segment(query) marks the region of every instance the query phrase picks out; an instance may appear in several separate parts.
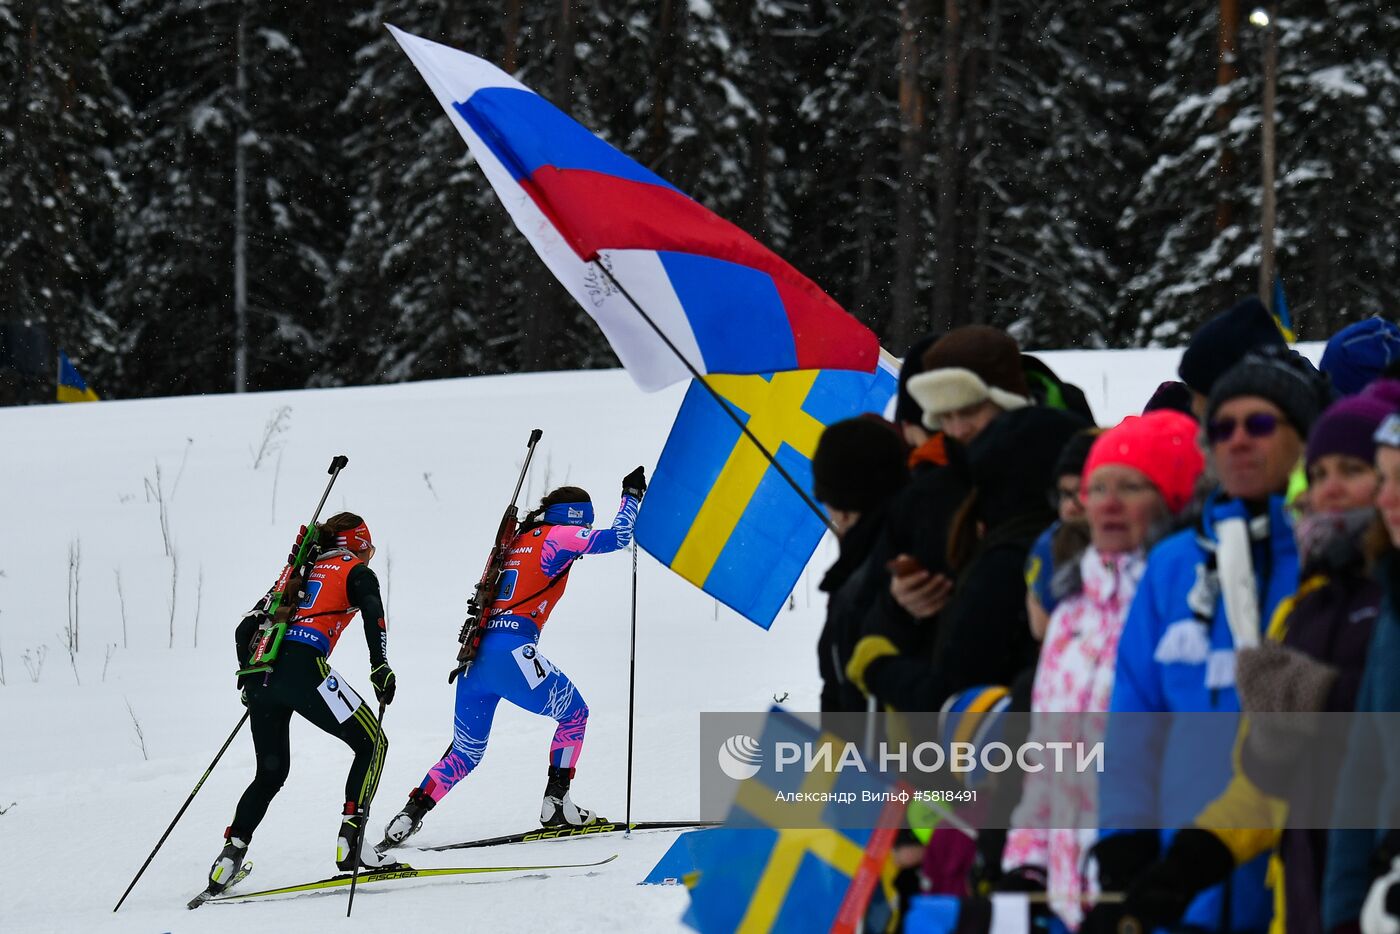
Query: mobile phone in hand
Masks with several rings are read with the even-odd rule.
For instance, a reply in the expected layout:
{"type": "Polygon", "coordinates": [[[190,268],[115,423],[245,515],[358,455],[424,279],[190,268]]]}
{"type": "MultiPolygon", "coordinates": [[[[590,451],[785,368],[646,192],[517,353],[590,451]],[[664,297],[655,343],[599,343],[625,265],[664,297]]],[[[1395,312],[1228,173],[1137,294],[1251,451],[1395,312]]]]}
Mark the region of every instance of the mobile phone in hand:
{"type": "Polygon", "coordinates": [[[887,562],[886,566],[888,571],[894,576],[906,576],[925,570],[919,561],[911,556],[907,555],[900,555],[887,562]]]}

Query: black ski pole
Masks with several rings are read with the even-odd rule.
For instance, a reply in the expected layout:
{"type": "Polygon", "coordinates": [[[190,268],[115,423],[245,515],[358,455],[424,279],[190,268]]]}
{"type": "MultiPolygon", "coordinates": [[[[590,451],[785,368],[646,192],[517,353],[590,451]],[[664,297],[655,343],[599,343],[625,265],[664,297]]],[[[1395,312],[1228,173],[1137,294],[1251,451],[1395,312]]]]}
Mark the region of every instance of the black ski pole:
{"type": "MultiPolygon", "coordinates": [[[[365,829],[368,823],[371,802],[366,801],[356,833],[353,854],[353,865],[346,918],[351,916],[361,860],[361,855],[365,829]]],[[[386,706],[385,702],[381,700],[378,709],[378,721],[380,725],[381,734],[376,743],[383,742],[382,727],[386,706]]]]}
{"type": "Polygon", "coordinates": [[[635,676],[635,662],[636,650],[638,551],[635,537],[632,542],[631,630],[629,672],[628,728],[625,825],[624,837],[630,837],[632,825],[631,818],[634,728],[635,676]]]}
{"type": "Polygon", "coordinates": [[[190,806],[196,795],[249,717],[249,713],[246,709],[242,716],[173,819],[113,909],[114,913],[119,909],[172,831],[176,824],[190,806]]]}

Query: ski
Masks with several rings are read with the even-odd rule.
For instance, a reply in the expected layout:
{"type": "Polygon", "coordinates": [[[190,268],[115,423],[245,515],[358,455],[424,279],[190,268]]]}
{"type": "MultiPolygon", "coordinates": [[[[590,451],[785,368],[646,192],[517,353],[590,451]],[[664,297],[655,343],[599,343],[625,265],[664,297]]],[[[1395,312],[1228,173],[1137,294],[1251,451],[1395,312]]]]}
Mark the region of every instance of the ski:
{"type": "Polygon", "coordinates": [[[250,861],[244,863],[226,886],[216,892],[211,889],[207,889],[197,895],[187,904],[187,908],[191,910],[197,909],[206,902],[215,898],[227,891],[247,877],[254,865],[250,861]]]}
{"type": "MultiPolygon", "coordinates": [[[[396,880],[445,876],[509,872],[531,872],[591,868],[604,865],[618,858],[616,854],[601,860],[585,863],[515,866],[462,867],[416,869],[406,864],[399,864],[395,868],[381,871],[362,871],[358,876],[357,885],[361,886],[396,880]]],[[[312,882],[247,893],[237,893],[206,899],[215,903],[236,902],[269,896],[301,894],[350,886],[352,874],[344,874],[312,882]]]]}
{"type": "MultiPolygon", "coordinates": [[[[442,851],[485,847],[545,840],[560,839],[626,832],[628,828],[623,822],[601,822],[580,827],[541,828],[526,832],[443,845],[412,847],[423,851],[442,851]]],[[[693,821],[644,821],[632,823],[630,830],[637,831],[691,828],[703,828],[717,826],[719,822],[693,821]]]]}

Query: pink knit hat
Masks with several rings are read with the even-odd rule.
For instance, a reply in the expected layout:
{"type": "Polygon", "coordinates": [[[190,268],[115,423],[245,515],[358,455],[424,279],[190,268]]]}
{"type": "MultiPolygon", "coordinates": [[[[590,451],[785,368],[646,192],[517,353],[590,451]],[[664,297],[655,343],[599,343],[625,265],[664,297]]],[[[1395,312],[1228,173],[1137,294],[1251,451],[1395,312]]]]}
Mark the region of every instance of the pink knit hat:
{"type": "Polygon", "coordinates": [[[1158,489],[1171,512],[1179,513],[1191,500],[1196,482],[1204,467],[1204,458],[1196,443],[1200,425],[1191,417],[1171,409],[1161,409],[1139,416],[1130,416],[1098,437],[1091,450],[1082,473],[1081,490],[1087,490],[1090,477],[1098,467],[1112,464],[1134,468],[1146,476],[1158,489]]]}

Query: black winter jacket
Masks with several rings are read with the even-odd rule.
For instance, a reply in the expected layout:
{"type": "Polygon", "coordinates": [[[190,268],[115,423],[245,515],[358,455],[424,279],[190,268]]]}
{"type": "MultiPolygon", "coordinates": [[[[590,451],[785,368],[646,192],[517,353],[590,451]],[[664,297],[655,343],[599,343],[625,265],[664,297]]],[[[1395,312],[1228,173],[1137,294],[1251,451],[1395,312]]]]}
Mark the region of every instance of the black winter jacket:
{"type": "Polygon", "coordinates": [[[829,595],[826,622],[818,642],[819,670],[822,678],[821,711],[860,712],[866,709],[865,695],[845,677],[845,667],[861,634],[864,618],[888,578],[874,554],[886,523],[887,505],[863,513],[840,541],[840,555],[823,578],[818,588],[829,595]]]}
{"type": "Polygon", "coordinates": [[[1011,518],[988,532],[976,547],[969,562],[957,578],[954,595],[937,620],[929,650],[921,655],[909,653],[877,659],[866,671],[865,683],[884,703],[903,711],[937,711],[950,694],[979,685],[1012,685],[1021,671],[1034,663],[1038,648],[1030,632],[1026,611],[1024,565],[1032,543],[1049,522],[1042,512],[1011,518]]]}

